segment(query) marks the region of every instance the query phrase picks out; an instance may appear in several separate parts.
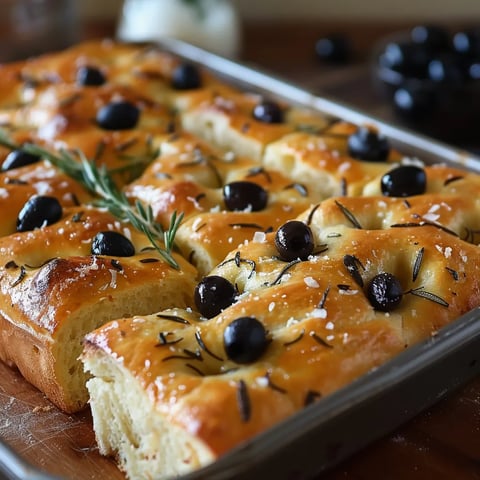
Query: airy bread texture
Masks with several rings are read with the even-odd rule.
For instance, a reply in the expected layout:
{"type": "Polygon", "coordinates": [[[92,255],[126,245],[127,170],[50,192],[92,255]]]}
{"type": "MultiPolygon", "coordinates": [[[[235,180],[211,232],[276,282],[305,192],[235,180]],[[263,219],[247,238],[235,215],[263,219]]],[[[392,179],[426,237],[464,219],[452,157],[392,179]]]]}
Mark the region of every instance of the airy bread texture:
{"type": "Polygon", "coordinates": [[[53,225],[13,235],[0,239],[0,324],[0,359],[11,365],[15,365],[28,380],[46,394],[49,399],[66,412],[74,412],[86,407],[88,396],[85,386],[86,376],[78,360],[84,335],[110,320],[140,312],[149,313],[171,306],[191,304],[197,271],[179,256],[181,270],[176,270],[162,261],[156,252],[142,250],[149,246],[148,239],[104,211],[84,207],[65,210],[63,219],[53,225]],[[114,231],[125,233],[126,228],[138,253],[131,257],[119,258],[90,255],[92,237],[99,231],[114,231]]]}

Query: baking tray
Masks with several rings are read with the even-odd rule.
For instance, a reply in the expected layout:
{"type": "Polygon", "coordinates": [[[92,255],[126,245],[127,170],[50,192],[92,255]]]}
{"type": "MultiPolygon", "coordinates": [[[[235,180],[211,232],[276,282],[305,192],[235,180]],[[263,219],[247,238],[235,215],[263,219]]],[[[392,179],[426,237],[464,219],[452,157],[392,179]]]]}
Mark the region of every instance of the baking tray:
{"type": "MultiPolygon", "coordinates": [[[[214,463],[187,475],[181,476],[182,480],[221,480],[243,478],[307,479],[329,469],[368,444],[390,432],[465,383],[480,374],[480,309],[476,308],[442,329],[434,336],[409,348],[388,362],[334,393],[313,404],[231,451],[214,463]]],[[[225,80],[248,90],[285,100],[291,103],[358,124],[376,125],[389,139],[393,145],[407,155],[420,158],[428,163],[441,162],[480,173],[480,159],[468,152],[459,150],[443,143],[384,122],[341,103],[305,90],[257,68],[226,59],[184,42],[173,39],[165,39],[158,43],[160,48],[206,67],[225,80]]],[[[5,442],[0,441],[0,477],[23,480],[60,480],[59,476],[52,476],[29,463],[5,442]]]]}

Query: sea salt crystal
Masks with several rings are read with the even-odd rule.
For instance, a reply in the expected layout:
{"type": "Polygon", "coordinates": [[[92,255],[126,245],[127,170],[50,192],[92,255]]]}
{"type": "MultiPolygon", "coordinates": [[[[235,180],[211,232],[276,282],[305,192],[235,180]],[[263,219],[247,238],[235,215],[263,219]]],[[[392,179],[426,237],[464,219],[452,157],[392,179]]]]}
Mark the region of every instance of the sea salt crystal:
{"type": "Polygon", "coordinates": [[[438,220],[440,217],[440,215],[439,214],[431,213],[427,213],[422,216],[422,218],[425,220],[430,222],[434,222],[438,220]]]}
{"type": "Polygon", "coordinates": [[[311,312],[311,316],[314,318],[318,318],[325,319],[327,316],[327,310],[324,308],[316,308],[311,312]]]}
{"type": "Polygon", "coordinates": [[[266,241],[266,235],[264,232],[258,231],[256,233],[255,231],[252,241],[255,243],[265,243],[266,241]]]}
{"type": "Polygon", "coordinates": [[[318,283],[313,277],[309,276],[304,278],[304,281],[307,286],[311,288],[319,288],[319,284],[318,283]]]}

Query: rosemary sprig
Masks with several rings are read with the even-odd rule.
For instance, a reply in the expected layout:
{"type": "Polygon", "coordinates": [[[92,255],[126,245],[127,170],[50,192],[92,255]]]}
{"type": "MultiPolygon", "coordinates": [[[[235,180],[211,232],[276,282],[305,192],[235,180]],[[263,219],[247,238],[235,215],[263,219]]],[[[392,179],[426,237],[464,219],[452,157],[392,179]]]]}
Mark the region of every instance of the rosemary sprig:
{"type": "MultiPolygon", "coordinates": [[[[179,265],[172,254],[176,234],[183,219],[183,213],[173,212],[168,229],[164,230],[160,224],[155,221],[151,206],[145,206],[139,201],[132,205],[124,193],[115,184],[108,170],[103,166],[99,167],[93,161],[89,161],[81,150],[68,151],[63,149],[58,153],[53,153],[37,145],[27,143],[21,146],[23,150],[42,157],[46,159],[69,176],[80,183],[92,193],[99,198],[92,203],[97,206],[105,208],[114,216],[121,220],[127,220],[138,230],[146,235],[154,248],[167,263],[175,269],[179,269],[179,265]],[[159,244],[159,240],[164,240],[164,249],[159,244]],[[78,157],[78,162],[74,156],[78,157]]],[[[20,148],[8,138],[5,132],[0,130],[0,144],[12,149],[20,148]]]]}

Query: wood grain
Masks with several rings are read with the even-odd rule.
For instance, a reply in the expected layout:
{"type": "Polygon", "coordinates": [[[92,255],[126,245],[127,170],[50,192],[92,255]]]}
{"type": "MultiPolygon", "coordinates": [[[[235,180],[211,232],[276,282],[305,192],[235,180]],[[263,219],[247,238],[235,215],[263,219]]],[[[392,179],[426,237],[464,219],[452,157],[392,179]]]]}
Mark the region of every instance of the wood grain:
{"type": "Polygon", "coordinates": [[[100,456],[96,447],[90,414],[88,410],[80,414],[68,415],[61,412],[48,401],[42,393],[25,381],[18,371],[12,369],[0,362],[0,376],[2,380],[0,386],[0,437],[12,447],[22,457],[33,465],[51,474],[59,475],[71,480],[104,479],[120,480],[124,478],[112,461],[100,456]]]}

